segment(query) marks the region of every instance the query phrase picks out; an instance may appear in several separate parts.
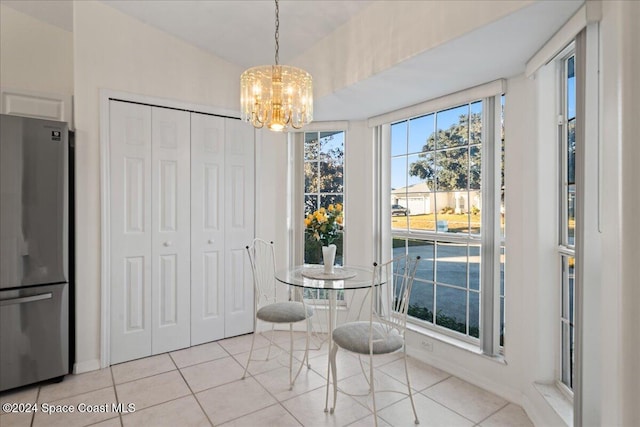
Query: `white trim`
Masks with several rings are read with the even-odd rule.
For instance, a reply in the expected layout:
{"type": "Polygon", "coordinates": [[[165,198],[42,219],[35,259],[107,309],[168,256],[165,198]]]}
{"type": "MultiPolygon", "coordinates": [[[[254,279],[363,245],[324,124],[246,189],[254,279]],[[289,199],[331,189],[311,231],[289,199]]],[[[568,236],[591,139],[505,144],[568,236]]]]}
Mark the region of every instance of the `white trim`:
{"type": "Polygon", "coordinates": [[[138,103],[147,104],[154,106],[177,109],[181,109],[195,112],[212,114],[240,119],[240,115],[239,111],[223,108],[214,107],[206,105],[185,102],[163,98],[141,95],[127,92],[117,91],[106,89],[100,89],[101,97],[104,93],[108,98],[138,103]]]}
{"type": "Polygon", "coordinates": [[[16,115],[51,120],[67,122],[69,130],[74,130],[72,96],[64,94],[51,93],[12,88],[8,87],[0,87],[0,112],[4,114],[16,115]]]}
{"type": "Polygon", "coordinates": [[[110,257],[110,226],[111,222],[110,211],[110,185],[109,172],[110,168],[109,159],[109,147],[110,135],[109,131],[110,115],[109,106],[110,92],[105,90],[100,90],[100,144],[101,168],[100,172],[101,182],[101,283],[101,330],[100,367],[105,368],[110,366],[110,257]]]}
{"type": "Polygon", "coordinates": [[[306,126],[302,129],[298,131],[292,132],[293,133],[318,132],[331,131],[345,131],[345,132],[349,130],[349,121],[327,121],[325,122],[313,122],[306,126]]]}
{"type": "Polygon", "coordinates": [[[573,426],[574,424],[573,404],[556,384],[545,384],[536,382],[533,385],[535,389],[547,403],[552,410],[562,419],[566,426],[573,426]]]}
{"type": "Polygon", "coordinates": [[[110,229],[111,219],[110,214],[109,145],[110,141],[109,126],[110,120],[109,101],[113,99],[150,105],[218,115],[234,118],[240,117],[237,111],[198,104],[188,103],[166,99],[106,89],[100,89],[100,150],[101,206],[101,295],[100,362],[89,361],[76,366],[78,373],[110,366],[110,271],[111,264],[110,255],[110,229]]]}
{"type": "Polygon", "coordinates": [[[75,363],[73,369],[73,374],[80,374],[97,370],[101,368],[101,361],[98,359],[92,359],[87,361],[75,363]]]}
{"type": "Polygon", "coordinates": [[[525,76],[530,77],[543,66],[547,64],[558,56],[558,55],[567,45],[573,41],[578,33],[590,23],[600,21],[602,13],[602,6],[600,0],[588,0],[555,34],[527,61],[525,69],[525,76]]]}
{"type": "Polygon", "coordinates": [[[500,95],[506,92],[506,79],[497,80],[447,95],[387,113],[369,118],[367,121],[367,127],[373,127],[407,119],[447,108],[457,105],[464,104],[490,97],[500,95]]]}

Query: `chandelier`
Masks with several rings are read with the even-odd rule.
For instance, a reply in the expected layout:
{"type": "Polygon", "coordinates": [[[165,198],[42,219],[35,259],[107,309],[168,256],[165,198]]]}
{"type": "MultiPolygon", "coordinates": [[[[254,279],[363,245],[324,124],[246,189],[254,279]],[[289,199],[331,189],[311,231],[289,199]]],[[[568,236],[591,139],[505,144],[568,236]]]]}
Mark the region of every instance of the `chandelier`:
{"type": "Polygon", "coordinates": [[[266,65],[249,68],[241,76],[241,120],[250,123],[256,128],[261,128],[266,125],[271,131],[287,131],[291,128],[296,129],[301,129],[303,125],[310,123],[313,119],[313,101],[312,78],[310,74],[299,68],[279,64],[279,11],[278,0],[275,0],[275,65],[266,65]]]}

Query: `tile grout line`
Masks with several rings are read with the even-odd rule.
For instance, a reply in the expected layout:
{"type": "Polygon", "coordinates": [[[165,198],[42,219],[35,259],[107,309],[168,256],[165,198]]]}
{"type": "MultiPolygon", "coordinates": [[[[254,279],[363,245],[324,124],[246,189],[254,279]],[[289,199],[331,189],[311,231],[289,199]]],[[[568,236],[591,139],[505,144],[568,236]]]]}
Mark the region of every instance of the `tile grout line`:
{"type": "Polygon", "coordinates": [[[475,421],[466,416],[451,408],[442,403],[439,402],[432,398],[428,396],[423,394],[420,391],[420,394],[440,406],[452,412],[469,421],[475,426],[475,425],[479,423],[475,421]]]}
{"type": "MultiPolygon", "coordinates": [[[[116,403],[119,403],[119,400],[116,386],[115,381],[113,374],[113,369],[112,371],[111,366],[108,367],[109,370],[115,397],[116,399],[116,403]]],[[[120,424],[121,427],[125,426],[124,425],[121,412],[120,414],[119,412],[118,416],[120,424]]]]}
{"type": "Polygon", "coordinates": [[[477,423],[478,425],[485,421],[489,418],[496,414],[508,406],[511,402],[507,401],[506,400],[506,404],[502,406],[495,411],[490,414],[477,423]]]}
{"type": "MultiPolygon", "coordinates": [[[[214,426],[214,424],[207,413],[202,406],[201,402],[199,400],[191,387],[191,386],[184,376],[181,370],[177,365],[177,364],[173,358],[173,356],[169,353],[170,358],[174,364],[181,377],[187,386],[192,396],[210,424],[212,426],[214,426]]],[[[173,399],[175,400],[179,399],[178,397],[177,399],[173,399]]]]}

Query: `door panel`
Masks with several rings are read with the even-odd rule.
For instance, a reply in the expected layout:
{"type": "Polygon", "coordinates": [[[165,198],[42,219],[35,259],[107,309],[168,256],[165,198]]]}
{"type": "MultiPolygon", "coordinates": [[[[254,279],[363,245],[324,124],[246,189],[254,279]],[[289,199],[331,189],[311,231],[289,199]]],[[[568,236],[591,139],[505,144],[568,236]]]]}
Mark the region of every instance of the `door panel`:
{"type": "Polygon", "coordinates": [[[190,343],[190,243],[190,120],[188,112],[156,107],[151,107],[152,151],[152,251],[153,268],[152,273],[152,355],[187,347],[190,343]]]}
{"type": "Polygon", "coordinates": [[[150,355],[151,351],[151,239],[151,115],[150,107],[115,101],[110,101],[110,177],[111,259],[111,363],[118,363],[150,355]]]}
{"type": "Polygon", "coordinates": [[[224,216],[224,187],[225,153],[224,149],[225,119],[202,114],[191,113],[192,136],[191,149],[192,175],[191,186],[192,190],[191,211],[191,247],[192,252],[191,267],[192,281],[191,344],[195,345],[224,338],[224,284],[224,249],[225,233],[223,220],[224,216]]]}
{"type": "Polygon", "coordinates": [[[252,127],[238,120],[226,120],[225,188],[225,276],[226,280],[225,313],[225,336],[228,337],[252,332],[254,327],[253,301],[254,293],[249,262],[245,247],[251,243],[254,236],[254,131],[252,127]]]}

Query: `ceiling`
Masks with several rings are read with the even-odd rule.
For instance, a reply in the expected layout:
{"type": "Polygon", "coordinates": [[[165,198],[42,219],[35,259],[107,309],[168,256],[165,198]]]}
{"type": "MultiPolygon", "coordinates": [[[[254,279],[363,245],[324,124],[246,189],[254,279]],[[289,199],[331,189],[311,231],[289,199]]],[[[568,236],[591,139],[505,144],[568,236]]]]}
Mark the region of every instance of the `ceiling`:
{"type": "MultiPolygon", "coordinates": [[[[389,69],[315,100],[315,121],[360,120],[500,78],[507,78],[522,73],[527,61],[572,15],[583,4],[581,0],[556,1],[538,1],[490,24],[406,60],[389,69]]],[[[104,3],[243,68],[273,63],[274,50],[275,9],[272,1],[219,0],[215,1],[165,0],[161,1],[139,0],[100,0],[104,3]]],[[[280,64],[298,56],[371,4],[374,0],[343,0],[337,1],[315,0],[280,0],[280,64]]],[[[1,0],[3,4],[69,31],[73,28],[73,12],[72,1],[58,0],[1,0]]]]}

